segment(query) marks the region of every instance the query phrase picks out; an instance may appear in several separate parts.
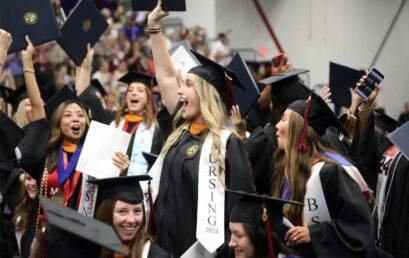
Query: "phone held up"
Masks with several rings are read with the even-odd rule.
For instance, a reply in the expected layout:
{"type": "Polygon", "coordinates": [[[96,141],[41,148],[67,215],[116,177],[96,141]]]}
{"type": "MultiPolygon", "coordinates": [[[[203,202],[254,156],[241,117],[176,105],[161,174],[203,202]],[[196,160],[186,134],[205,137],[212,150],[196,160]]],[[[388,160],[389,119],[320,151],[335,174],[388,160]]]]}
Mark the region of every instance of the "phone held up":
{"type": "Polygon", "coordinates": [[[384,75],[377,70],[376,68],[372,68],[367,75],[367,77],[362,84],[355,88],[354,91],[360,96],[363,101],[367,101],[368,98],[371,93],[374,89],[375,88],[375,84],[380,84],[384,78],[384,75]]]}

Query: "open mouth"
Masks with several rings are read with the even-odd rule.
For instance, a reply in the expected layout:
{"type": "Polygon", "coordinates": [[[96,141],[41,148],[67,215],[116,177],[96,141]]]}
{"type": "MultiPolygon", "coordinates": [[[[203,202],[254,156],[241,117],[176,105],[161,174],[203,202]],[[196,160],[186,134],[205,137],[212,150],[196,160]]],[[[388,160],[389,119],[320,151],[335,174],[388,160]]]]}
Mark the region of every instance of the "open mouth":
{"type": "Polygon", "coordinates": [[[80,130],[80,126],[79,125],[75,125],[71,127],[71,130],[76,133],[78,133],[80,130]]]}
{"type": "Polygon", "coordinates": [[[183,106],[187,106],[188,104],[188,100],[184,99],[186,98],[182,98],[178,101],[183,102],[183,106]]]}
{"type": "Polygon", "coordinates": [[[131,98],[130,102],[132,103],[130,104],[135,104],[139,103],[139,99],[135,98],[131,98]]]}

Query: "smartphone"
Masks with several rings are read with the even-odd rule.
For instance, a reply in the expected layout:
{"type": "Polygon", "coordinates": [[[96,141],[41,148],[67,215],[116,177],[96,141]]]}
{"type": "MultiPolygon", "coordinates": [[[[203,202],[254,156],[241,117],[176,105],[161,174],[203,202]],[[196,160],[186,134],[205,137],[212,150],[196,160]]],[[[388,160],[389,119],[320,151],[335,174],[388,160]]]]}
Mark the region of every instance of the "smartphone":
{"type": "Polygon", "coordinates": [[[282,53],[281,53],[277,54],[277,55],[273,57],[272,62],[274,67],[278,67],[279,66],[281,61],[284,56],[284,54],[282,53]]]}
{"type": "Polygon", "coordinates": [[[377,70],[376,68],[372,68],[369,72],[366,79],[365,79],[363,83],[354,89],[354,92],[358,94],[361,98],[363,101],[367,101],[368,98],[371,93],[374,89],[375,87],[375,83],[380,84],[384,78],[384,75],[377,70]]]}

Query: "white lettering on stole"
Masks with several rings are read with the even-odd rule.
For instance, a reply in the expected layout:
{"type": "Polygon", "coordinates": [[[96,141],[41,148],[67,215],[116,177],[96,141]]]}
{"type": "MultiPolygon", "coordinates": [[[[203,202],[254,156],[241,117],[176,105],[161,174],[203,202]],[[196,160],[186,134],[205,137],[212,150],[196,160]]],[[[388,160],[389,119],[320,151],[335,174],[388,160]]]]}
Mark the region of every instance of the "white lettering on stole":
{"type": "Polygon", "coordinates": [[[209,169],[209,175],[208,186],[209,190],[210,200],[207,205],[208,209],[207,216],[207,222],[208,224],[206,228],[206,232],[209,233],[218,233],[216,216],[215,216],[217,212],[217,207],[216,202],[214,202],[214,190],[216,187],[217,174],[215,173],[216,171],[216,167],[215,167],[217,164],[215,159],[214,161],[211,154],[209,154],[209,160],[210,164],[209,169]]]}

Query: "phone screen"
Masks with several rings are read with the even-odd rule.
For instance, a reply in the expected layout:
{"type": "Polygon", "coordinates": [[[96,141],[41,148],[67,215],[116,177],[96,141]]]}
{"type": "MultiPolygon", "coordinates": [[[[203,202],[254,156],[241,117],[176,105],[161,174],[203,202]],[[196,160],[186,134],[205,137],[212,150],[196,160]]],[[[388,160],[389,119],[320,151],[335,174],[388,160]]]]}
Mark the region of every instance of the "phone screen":
{"type": "Polygon", "coordinates": [[[367,77],[363,83],[357,87],[356,87],[354,91],[360,96],[363,101],[366,101],[371,93],[375,87],[375,83],[380,84],[384,78],[384,75],[381,73],[375,68],[374,68],[372,69],[371,69],[367,76],[367,77]]]}

